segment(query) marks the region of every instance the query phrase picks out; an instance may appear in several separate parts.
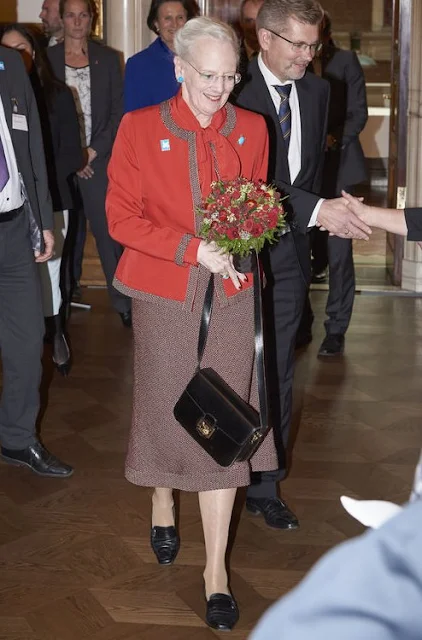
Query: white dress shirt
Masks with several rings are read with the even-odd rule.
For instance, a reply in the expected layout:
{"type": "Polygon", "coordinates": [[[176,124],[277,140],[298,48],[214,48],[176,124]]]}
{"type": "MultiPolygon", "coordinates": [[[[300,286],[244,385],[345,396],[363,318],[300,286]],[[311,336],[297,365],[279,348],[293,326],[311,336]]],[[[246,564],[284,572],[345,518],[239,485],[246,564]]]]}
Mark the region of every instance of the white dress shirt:
{"type": "MultiPolygon", "coordinates": [[[[299,100],[296,86],[294,81],[281,82],[268,68],[265,64],[260,53],[258,56],[258,65],[268,89],[278,116],[281,98],[274,85],[283,86],[288,84],[292,85],[289,99],[289,103],[291,112],[291,130],[288,154],[288,161],[290,176],[290,181],[292,185],[299,174],[301,167],[301,118],[299,100]]],[[[317,203],[312,213],[308,226],[311,227],[315,226],[319,210],[324,199],[320,199],[317,203]]]]}
{"type": "Polygon", "coordinates": [[[9,179],[2,191],[0,193],[0,214],[5,213],[18,208],[23,205],[23,199],[19,175],[14,148],[5,115],[2,99],[0,95],[0,134],[6,159],[9,175],[9,179]]]}

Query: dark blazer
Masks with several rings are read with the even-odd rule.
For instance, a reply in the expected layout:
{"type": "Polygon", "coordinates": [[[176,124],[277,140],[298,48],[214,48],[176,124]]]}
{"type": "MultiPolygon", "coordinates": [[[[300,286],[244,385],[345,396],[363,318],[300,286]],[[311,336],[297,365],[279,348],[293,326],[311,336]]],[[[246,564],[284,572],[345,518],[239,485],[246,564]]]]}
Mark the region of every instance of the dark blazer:
{"type": "Polygon", "coordinates": [[[302,141],[301,156],[301,170],[292,185],[290,178],[287,149],[282,135],[277,113],[263,77],[259,69],[257,59],[252,59],[248,69],[248,80],[237,99],[236,104],[247,109],[263,115],[266,120],[269,133],[270,149],[268,175],[268,181],[275,183],[282,193],[290,195],[284,203],[294,230],[305,234],[313,211],[319,199],[318,195],[321,186],[322,170],[326,139],[329,92],[329,84],[308,71],[303,78],[295,83],[297,89],[300,107],[302,141]]]}
{"type": "Polygon", "coordinates": [[[30,76],[37,102],[40,118],[46,157],[49,186],[54,211],[74,208],[73,179],[75,172],[83,166],[83,158],[78,119],[75,104],[72,93],[66,85],[60,83],[52,94],[48,103],[37,74],[35,70],[30,76]]]}
{"type": "MultiPolygon", "coordinates": [[[[95,42],[88,41],[88,53],[91,81],[91,96],[92,130],[90,145],[98,154],[98,160],[104,160],[108,161],[123,111],[123,87],[122,72],[119,55],[115,50],[95,42]]],[[[47,49],[47,53],[56,76],[60,80],[65,82],[65,55],[64,42],[47,49]]],[[[92,163],[95,167],[97,159],[92,163]]]]}
{"type": "Polygon", "coordinates": [[[330,84],[331,93],[328,122],[328,133],[336,137],[337,143],[333,150],[327,151],[322,194],[331,197],[335,194],[340,194],[342,188],[358,184],[367,179],[367,172],[365,159],[359,139],[359,135],[367,122],[368,114],[365,81],[363,71],[355,52],[340,49],[334,46],[330,46],[324,49],[321,61],[322,65],[322,75],[330,84]]]}
{"type": "Polygon", "coordinates": [[[53,228],[52,206],[48,186],[48,182],[41,129],[35,97],[26,71],[19,53],[4,47],[0,45],[0,94],[13,144],[19,171],[22,176],[35,219],[40,229],[48,230],[53,228]],[[12,128],[12,114],[15,106],[19,115],[25,115],[28,127],[27,132],[12,128]]]}

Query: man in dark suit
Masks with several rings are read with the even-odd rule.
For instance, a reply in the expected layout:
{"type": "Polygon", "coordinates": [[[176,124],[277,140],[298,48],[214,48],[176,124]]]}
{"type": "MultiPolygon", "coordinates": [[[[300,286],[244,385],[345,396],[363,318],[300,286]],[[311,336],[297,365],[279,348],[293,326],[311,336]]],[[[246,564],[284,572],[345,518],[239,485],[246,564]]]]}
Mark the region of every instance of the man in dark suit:
{"type": "MultiPolygon", "coordinates": [[[[342,189],[352,193],[353,187],[367,179],[366,163],[359,139],[359,135],[367,122],[368,114],[365,81],[363,71],[355,52],[338,49],[331,38],[331,19],[325,11],[322,29],[322,37],[323,47],[320,54],[313,62],[314,71],[329,82],[331,90],[328,121],[327,150],[326,149],[321,195],[326,198],[340,197],[342,189]]],[[[355,281],[352,240],[329,235],[316,229],[311,232],[311,242],[313,258],[313,272],[319,273],[329,267],[329,291],[326,308],[327,319],[325,323],[326,335],[317,354],[322,357],[336,356],[342,353],[344,348],[344,337],[351,318],[355,292],[355,281]]],[[[313,316],[309,303],[306,307],[306,330],[309,335],[313,316]]]]}
{"type": "Polygon", "coordinates": [[[39,408],[39,387],[41,379],[41,358],[44,330],[44,323],[39,280],[35,262],[44,262],[52,256],[54,247],[52,208],[49,192],[40,124],[34,96],[21,58],[18,53],[0,46],[0,310],[0,342],[3,370],[3,390],[0,408],[0,423],[1,459],[9,464],[28,467],[38,475],[58,477],[69,477],[73,471],[71,467],[64,464],[43,447],[37,438],[35,424],[39,408]],[[32,238],[29,233],[29,206],[32,211],[32,238]],[[27,201],[24,195],[21,179],[27,195],[27,201]]]}
{"type": "Polygon", "coordinates": [[[310,253],[307,233],[310,228],[317,225],[343,237],[367,238],[371,230],[349,211],[341,199],[323,200],[319,198],[322,165],[325,149],[329,91],[329,83],[305,71],[320,46],[318,30],[324,13],[316,0],[265,0],[257,16],[257,28],[261,52],[249,65],[249,78],[236,101],[239,106],[261,114],[266,118],[270,140],[270,151],[268,181],[275,183],[283,194],[289,195],[285,203],[292,231],[282,236],[278,244],[269,250],[264,258],[268,285],[266,289],[268,356],[274,354],[275,362],[269,362],[269,381],[277,387],[270,390],[278,401],[272,403],[274,432],[280,458],[280,469],[255,476],[247,496],[247,510],[257,514],[263,514],[268,525],[288,530],[298,526],[298,519],[277,496],[277,484],[286,474],[285,452],[289,433],[292,405],[292,390],[295,338],[302,312],[310,277],[310,253]]]}

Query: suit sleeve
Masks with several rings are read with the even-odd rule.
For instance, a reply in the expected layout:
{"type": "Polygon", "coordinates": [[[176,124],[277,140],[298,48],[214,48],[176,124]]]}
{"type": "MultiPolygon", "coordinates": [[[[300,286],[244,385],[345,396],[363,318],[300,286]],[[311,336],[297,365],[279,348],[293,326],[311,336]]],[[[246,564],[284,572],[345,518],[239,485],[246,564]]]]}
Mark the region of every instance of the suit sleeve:
{"type": "Polygon", "coordinates": [[[142,200],[142,175],[137,160],[137,154],[142,152],[139,148],[142,144],[137,136],[133,125],[132,114],[126,114],[123,119],[116,138],[108,168],[109,185],[106,201],[106,211],[110,235],[121,245],[154,257],[173,262],[185,267],[189,264],[197,265],[196,257],[200,239],[177,231],[169,227],[158,227],[144,217],[144,208],[142,200]]]}
{"type": "Polygon", "coordinates": [[[347,145],[352,140],[358,136],[363,129],[368,119],[368,111],[367,104],[365,80],[363,71],[356,54],[352,52],[345,70],[345,78],[347,86],[347,109],[346,120],[342,131],[337,132],[330,132],[340,141],[342,146],[347,145]]]}
{"type": "Polygon", "coordinates": [[[110,50],[107,62],[109,68],[110,80],[110,94],[103,97],[110,102],[110,114],[109,127],[104,131],[91,140],[90,146],[101,156],[106,156],[110,153],[113,142],[117,132],[123,111],[123,84],[122,71],[119,57],[117,53],[110,50]],[[110,139],[110,130],[111,132],[111,142],[110,139]]]}
{"type": "Polygon", "coordinates": [[[22,65],[18,72],[22,75],[27,106],[28,122],[29,148],[31,163],[40,215],[43,230],[53,230],[53,216],[52,203],[49,191],[48,182],[42,134],[38,110],[35,97],[27,74],[21,59],[19,59],[17,64],[22,65]]]}
{"type": "Polygon", "coordinates": [[[329,108],[330,98],[330,87],[327,83],[325,94],[325,115],[320,134],[321,135],[320,144],[319,158],[313,182],[312,189],[313,192],[319,194],[321,190],[325,159],[326,144],[328,129],[329,108]]]}
{"type": "Polygon", "coordinates": [[[408,230],[407,240],[412,241],[422,241],[422,208],[406,208],[404,211],[405,218],[408,230]]]}
{"type": "Polygon", "coordinates": [[[60,146],[59,156],[56,160],[57,164],[58,174],[67,177],[79,170],[83,164],[83,159],[78,119],[74,100],[70,90],[66,88],[58,94],[56,115],[59,119],[59,134],[60,138],[59,142],[60,146]]]}

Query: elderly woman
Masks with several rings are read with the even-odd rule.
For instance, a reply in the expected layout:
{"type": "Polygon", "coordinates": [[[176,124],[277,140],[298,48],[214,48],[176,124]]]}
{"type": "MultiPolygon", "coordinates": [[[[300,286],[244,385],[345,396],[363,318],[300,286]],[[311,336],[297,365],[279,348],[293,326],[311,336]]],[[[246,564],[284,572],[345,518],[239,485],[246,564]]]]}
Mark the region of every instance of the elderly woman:
{"type": "Polygon", "coordinates": [[[174,96],[178,90],[178,84],[174,74],[174,37],[176,33],[188,20],[199,15],[199,8],[195,0],[152,0],[147,20],[148,28],[158,36],[152,44],[144,50],[129,58],[126,65],[124,87],[124,102],[125,112],[157,104],[174,96]]]}
{"type": "Polygon", "coordinates": [[[60,0],[59,10],[64,30],[64,42],[48,48],[47,53],[56,76],[72,89],[79,118],[80,134],[85,157],[84,165],[77,175],[78,187],[82,202],[84,213],[90,224],[106,280],[112,305],[119,314],[124,326],[131,327],[131,309],[130,300],[114,289],[112,283],[117,264],[122,252],[121,247],[113,241],[108,232],[105,210],[105,199],[107,187],[107,167],[116,133],[122,114],[122,73],[119,56],[115,51],[90,39],[95,9],[94,0],[60,0]]]}
{"type": "Polygon", "coordinates": [[[175,75],[182,88],[176,97],[157,106],[126,114],[119,129],[109,167],[107,210],[110,233],[125,248],[116,273],[115,286],[132,298],[134,327],[134,395],[132,427],[126,465],[126,478],[137,485],[153,487],[151,544],[159,563],[168,564],[175,560],[179,547],[179,538],[175,529],[173,489],[198,492],[205,541],[206,563],[204,574],[208,625],[218,629],[232,629],[238,618],[237,606],[229,590],[225,559],[229,527],[237,487],[249,485],[251,470],[271,470],[278,465],[271,431],[250,462],[237,463],[228,468],[221,467],[186,433],[173,417],[173,407],[195,370],[200,319],[209,273],[217,274],[215,303],[203,363],[214,368],[243,399],[249,399],[253,374],[254,343],[252,274],[246,276],[235,271],[231,257],[197,237],[198,219],[194,210],[208,194],[213,180],[243,176],[249,179],[266,179],[268,148],[266,126],[262,117],[234,107],[226,102],[237,81],[238,42],[234,31],[227,25],[205,18],[196,18],[188,22],[175,36],[175,75]]]}

